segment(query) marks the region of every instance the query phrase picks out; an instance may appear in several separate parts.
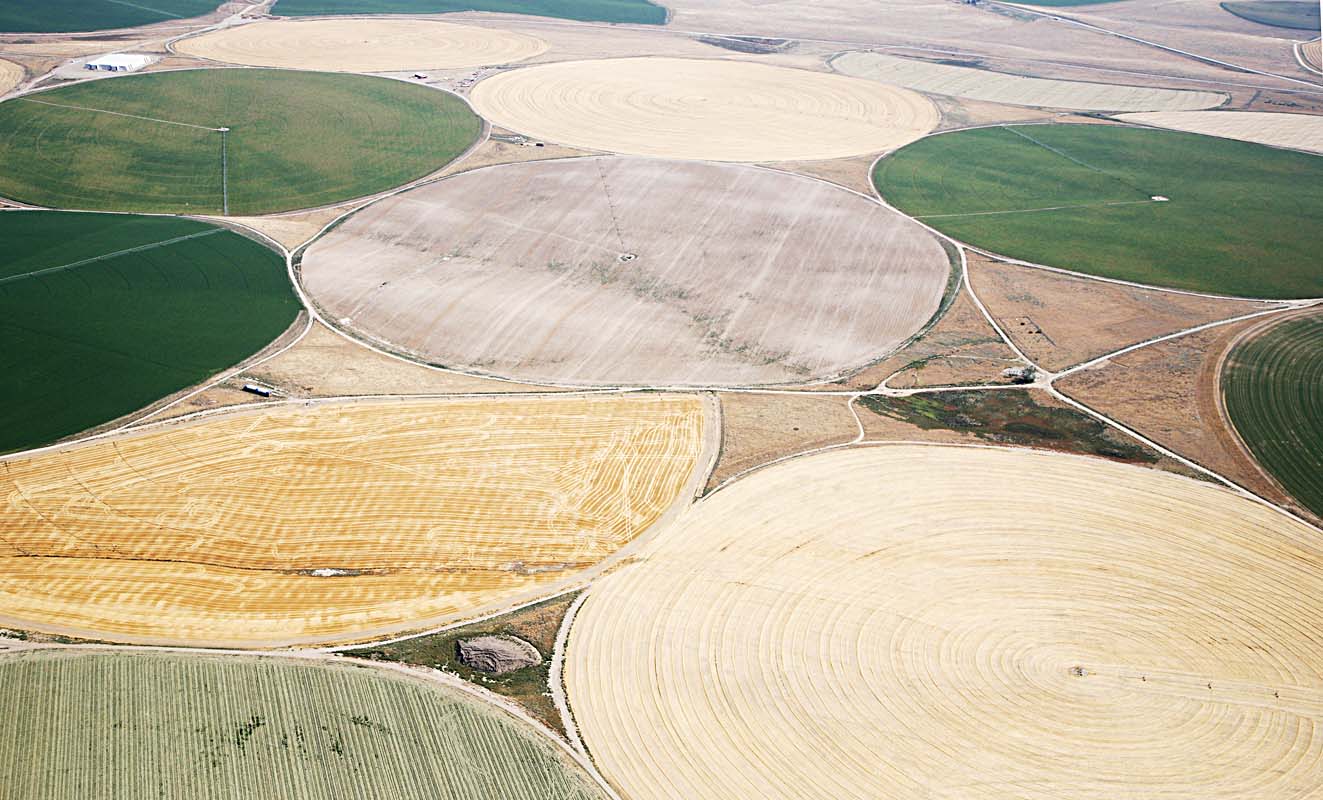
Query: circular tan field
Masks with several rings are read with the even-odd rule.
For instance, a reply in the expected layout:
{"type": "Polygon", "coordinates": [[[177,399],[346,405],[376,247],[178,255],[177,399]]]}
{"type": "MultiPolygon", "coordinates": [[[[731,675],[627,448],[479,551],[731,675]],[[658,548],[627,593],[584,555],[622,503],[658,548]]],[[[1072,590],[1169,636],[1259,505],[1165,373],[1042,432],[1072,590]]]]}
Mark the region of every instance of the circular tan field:
{"type": "Polygon", "coordinates": [[[538,138],[562,144],[627,154],[726,161],[776,161],[838,158],[888,150],[916,140],[938,125],[938,112],[928,100],[910,90],[842,76],[736,61],[649,57],[567,62],[535,66],[498,74],[479,83],[470,96],[476,111],[493,123],[538,138]]]}
{"type": "Polygon", "coordinates": [[[643,397],[530,397],[269,406],[6,461],[0,486],[0,625],[118,641],[221,646],[275,646],[340,641],[442,624],[551,593],[623,551],[697,484],[705,450],[705,405],[696,397],[659,395],[643,397]]]}
{"type": "Polygon", "coordinates": [[[537,37],[506,31],[434,21],[373,19],[322,19],[305,21],[277,20],[230,27],[175,43],[176,52],[233,64],[346,72],[384,72],[415,69],[461,68],[512,63],[546,52],[547,43],[537,37]]]}
{"type": "Polygon", "coordinates": [[[815,180],[755,167],[649,159],[603,157],[520,164],[476,170],[383,200],[349,219],[312,245],[301,262],[304,286],[329,318],[367,338],[428,361],[527,381],[580,385],[748,385],[832,377],[880,357],[918,330],[938,308],[950,268],[938,242],[919,225],[861,196],[815,180]]]}
{"type": "Polygon", "coordinates": [[[565,674],[574,720],[603,775],[630,798],[994,798],[1100,800],[1123,798],[1297,798],[1315,794],[1323,775],[1323,534],[1235,494],[1169,474],[1098,460],[1029,451],[906,445],[839,451],[789,462],[754,474],[693,507],[634,563],[595,584],[571,629],[565,674]]]}

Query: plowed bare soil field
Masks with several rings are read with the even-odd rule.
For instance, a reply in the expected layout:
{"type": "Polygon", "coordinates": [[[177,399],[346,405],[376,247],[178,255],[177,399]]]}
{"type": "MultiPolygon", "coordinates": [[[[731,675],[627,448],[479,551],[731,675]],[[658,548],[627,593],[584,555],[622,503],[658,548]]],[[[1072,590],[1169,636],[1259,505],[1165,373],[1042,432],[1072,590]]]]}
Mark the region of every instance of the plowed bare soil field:
{"type": "Polygon", "coordinates": [[[174,43],[175,52],[235,64],[342,72],[382,72],[416,69],[449,69],[501,64],[524,60],[547,50],[547,43],[535,37],[513,32],[433,21],[392,19],[326,19],[305,21],[279,20],[230,27],[174,43]]]}
{"type": "Polygon", "coordinates": [[[817,180],[746,166],[605,157],[502,166],[469,172],[382,201],[350,218],[311,246],[302,260],[302,280],[314,301],[343,326],[423,360],[527,381],[585,385],[730,385],[778,383],[833,376],[862,366],[900,344],[936,313],[950,268],[937,240],[918,225],[855,194],[817,180]]]}
{"type": "Polygon", "coordinates": [[[1227,100],[1227,95],[1219,92],[1191,91],[1038,78],[974,68],[897,57],[876,52],[858,51],[845,54],[831,61],[832,68],[843,74],[901,86],[923,92],[990,102],[1037,107],[1105,111],[1179,111],[1216,107],[1227,100]]]}
{"type": "Polygon", "coordinates": [[[778,161],[828,159],[884,151],[917,139],[938,125],[938,110],[917,92],[858,79],[740,61],[648,57],[578,61],[540,65],[503,73],[479,82],[470,96],[476,110],[493,123],[530,136],[562,144],[624,154],[723,161],[778,161]]]}
{"type": "Polygon", "coordinates": [[[704,443],[704,403],[695,397],[651,396],[442,400],[277,406],[226,415],[4,462],[0,494],[0,625],[114,640],[243,646],[339,640],[439,624],[549,593],[630,544],[702,478],[694,475],[704,443]]]}
{"type": "Polygon", "coordinates": [[[839,451],[803,458],[755,473],[696,505],[636,562],[592,587],[570,633],[565,677],[574,716],[586,745],[607,779],[630,798],[989,798],[1109,800],[1120,797],[1291,798],[1311,795],[1323,782],[1317,727],[1322,711],[1323,541],[1316,530],[1231,492],[1189,478],[1087,458],[1014,450],[905,445],[839,451]]]}

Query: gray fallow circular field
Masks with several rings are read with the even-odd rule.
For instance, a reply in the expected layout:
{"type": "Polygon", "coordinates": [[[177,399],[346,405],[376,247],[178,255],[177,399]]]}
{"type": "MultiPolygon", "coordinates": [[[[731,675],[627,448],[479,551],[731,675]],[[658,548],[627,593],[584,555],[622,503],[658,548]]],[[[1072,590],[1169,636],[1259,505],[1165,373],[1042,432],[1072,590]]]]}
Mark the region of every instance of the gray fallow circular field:
{"type": "Polygon", "coordinates": [[[526,381],[576,385],[755,385],[828,379],[849,372],[887,353],[922,327],[938,308],[951,267],[939,242],[921,226],[860,195],[820,181],[756,167],[641,158],[598,157],[491,167],[466,173],[380,201],[345,221],[311,246],[302,260],[302,281],[316,304],[335,322],[354,333],[431,363],[526,381]]]}

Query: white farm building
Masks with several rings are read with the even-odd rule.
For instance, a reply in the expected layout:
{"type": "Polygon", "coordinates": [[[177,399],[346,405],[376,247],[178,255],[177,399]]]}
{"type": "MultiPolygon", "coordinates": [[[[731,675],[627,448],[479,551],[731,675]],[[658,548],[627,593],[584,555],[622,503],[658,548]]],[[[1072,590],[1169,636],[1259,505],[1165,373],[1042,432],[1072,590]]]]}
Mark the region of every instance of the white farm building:
{"type": "Polygon", "coordinates": [[[139,70],[153,62],[153,57],[145,54],[119,53],[114,53],[101,56],[88,61],[84,65],[85,70],[120,72],[131,72],[139,70]]]}

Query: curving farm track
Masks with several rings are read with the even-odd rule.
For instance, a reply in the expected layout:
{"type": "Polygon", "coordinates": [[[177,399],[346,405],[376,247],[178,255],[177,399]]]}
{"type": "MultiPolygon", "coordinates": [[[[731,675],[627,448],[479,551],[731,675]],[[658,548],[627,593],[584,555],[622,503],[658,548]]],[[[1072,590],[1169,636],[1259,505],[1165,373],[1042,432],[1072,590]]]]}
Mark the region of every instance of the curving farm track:
{"type": "Polygon", "coordinates": [[[1323,608],[1323,542],[1315,530],[1217,487],[1170,475],[1106,462],[1037,452],[903,445],[826,453],[758,471],[699,504],[638,564],[614,573],[592,588],[570,631],[565,679],[578,730],[606,778],[633,800],[679,797],[832,798],[1300,798],[1323,786],[1323,639],[1323,608]]]}
{"type": "Polygon", "coordinates": [[[564,62],[534,66],[496,75],[479,83],[470,95],[475,109],[492,123],[556,143],[625,154],[724,161],[782,161],[837,158],[881,151],[914,141],[936,127],[939,113],[929,100],[909,90],[842,76],[736,61],[647,57],[564,62]]]}
{"type": "Polygon", "coordinates": [[[1323,516],[1323,314],[1285,320],[1241,343],[1230,354],[1221,369],[1225,408],[1239,435],[1258,460],[1292,496],[1316,514],[1323,516]]]}

